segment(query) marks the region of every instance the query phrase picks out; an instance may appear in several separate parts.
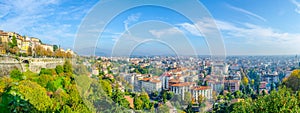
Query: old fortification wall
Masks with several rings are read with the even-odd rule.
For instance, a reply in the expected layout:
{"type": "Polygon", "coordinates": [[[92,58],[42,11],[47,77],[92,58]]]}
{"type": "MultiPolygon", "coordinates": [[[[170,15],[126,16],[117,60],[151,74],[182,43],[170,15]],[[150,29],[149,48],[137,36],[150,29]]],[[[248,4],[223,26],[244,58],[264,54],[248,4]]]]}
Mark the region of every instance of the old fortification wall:
{"type": "Polygon", "coordinates": [[[14,69],[18,69],[22,71],[23,72],[29,70],[33,72],[39,73],[42,67],[43,68],[54,68],[58,65],[63,65],[64,61],[64,59],[58,58],[39,58],[21,57],[17,58],[11,57],[0,57],[0,76],[10,75],[9,74],[9,72],[14,69]]]}

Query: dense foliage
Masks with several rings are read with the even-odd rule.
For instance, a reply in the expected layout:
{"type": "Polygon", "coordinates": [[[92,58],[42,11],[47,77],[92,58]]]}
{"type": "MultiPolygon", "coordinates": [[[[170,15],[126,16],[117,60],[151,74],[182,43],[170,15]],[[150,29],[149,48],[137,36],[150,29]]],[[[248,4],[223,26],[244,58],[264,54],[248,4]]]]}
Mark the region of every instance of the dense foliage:
{"type": "Polygon", "coordinates": [[[295,91],[300,91],[300,70],[294,70],[289,77],[284,79],[283,81],[283,85],[284,85],[289,88],[290,88],[294,91],[297,92],[295,91]]]}
{"type": "Polygon", "coordinates": [[[10,77],[4,77],[0,79],[0,111],[3,112],[76,112],[85,113],[90,111],[81,98],[78,92],[77,87],[75,84],[74,77],[75,75],[72,74],[72,64],[68,61],[62,66],[57,66],[56,69],[41,69],[40,73],[36,74],[28,71],[23,73],[18,70],[14,70],[10,72],[10,77]]]}
{"type": "Polygon", "coordinates": [[[277,89],[273,88],[269,95],[267,91],[263,91],[260,93],[256,93],[248,86],[241,91],[243,92],[238,91],[233,93],[228,93],[221,95],[218,96],[218,101],[214,104],[213,111],[213,112],[222,113],[227,113],[231,112],[236,113],[296,113],[300,111],[300,92],[299,88],[300,78],[300,71],[298,70],[294,70],[291,75],[283,80],[283,84],[277,89]],[[233,100],[233,99],[237,99],[241,101],[235,102],[233,100]]]}
{"type": "Polygon", "coordinates": [[[273,90],[270,95],[260,96],[256,99],[254,100],[250,98],[246,99],[245,101],[239,102],[231,105],[232,109],[231,109],[233,113],[244,113],[248,112],[259,113],[283,113],[287,112],[291,113],[295,113],[300,111],[300,103],[299,92],[298,94],[294,94],[286,88],[281,88],[277,91],[273,90]]]}

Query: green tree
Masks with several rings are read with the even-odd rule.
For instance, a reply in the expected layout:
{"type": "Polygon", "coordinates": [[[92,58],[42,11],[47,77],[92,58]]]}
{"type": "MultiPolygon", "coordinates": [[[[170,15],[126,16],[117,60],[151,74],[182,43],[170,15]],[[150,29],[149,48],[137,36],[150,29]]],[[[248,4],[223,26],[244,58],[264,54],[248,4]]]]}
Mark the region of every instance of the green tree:
{"type": "Polygon", "coordinates": [[[10,49],[11,48],[15,48],[13,47],[17,46],[17,40],[15,36],[12,37],[12,42],[9,42],[10,49]]]}
{"type": "Polygon", "coordinates": [[[245,76],[243,76],[242,82],[244,86],[247,86],[249,83],[249,81],[247,77],[245,76]]]}
{"type": "Polygon", "coordinates": [[[55,51],[60,48],[56,45],[53,45],[53,51],[55,51]]]}
{"type": "Polygon", "coordinates": [[[136,95],[134,98],[134,108],[137,110],[142,110],[143,108],[143,101],[139,98],[140,97],[136,95]]]}
{"type": "Polygon", "coordinates": [[[109,81],[105,80],[100,80],[101,87],[104,92],[107,92],[105,93],[109,96],[112,96],[112,87],[109,81]]]}
{"type": "Polygon", "coordinates": [[[147,110],[150,110],[152,106],[151,107],[150,99],[147,93],[146,92],[142,92],[140,96],[140,98],[143,102],[143,108],[147,110]]]}
{"type": "Polygon", "coordinates": [[[68,60],[66,60],[63,66],[64,68],[64,72],[67,73],[72,73],[73,71],[71,62],[68,60]]]}
{"type": "Polygon", "coordinates": [[[284,88],[279,88],[278,91],[272,90],[274,91],[271,91],[270,95],[260,96],[255,100],[249,98],[244,101],[236,103],[237,104],[233,105],[233,108],[231,112],[236,113],[244,112],[248,112],[261,113],[261,112],[268,113],[288,112],[297,112],[300,110],[299,106],[299,102],[300,102],[292,91],[288,90],[287,88],[283,87],[284,88]]]}
{"type": "Polygon", "coordinates": [[[64,70],[63,66],[59,65],[57,65],[55,69],[55,70],[58,75],[64,72],[64,70]]]}
{"type": "Polygon", "coordinates": [[[23,99],[20,95],[5,94],[1,96],[2,100],[0,110],[3,112],[12,112],[10,113],[16,112],[14,113],[19,112],[38,112],[28,101],[23,99]],[[8,100],[8,103],[3,103],[5,102],[2,102],[6,100],[8,100]]]}
{"type": "Polygon", "coordinates": [[[289,77],[284,79],[283,81],[283,85],[287,87],[288,88],[290,88],[295,92],[300,90],[300,70],[294,70],[289,77]]]}
{"type": "Polygon", "coordinates": [[[174,97],[174,93],[170,91],[168,91],[167,94],[167,100],[169,100],[173,98],[174,97]]]}
{"type": "Polygon", "coordinates": [[[162,98],[164,103],[168,102],[167,101],[167,95],[166,91],[163,91],[162,94],[162,98]]]}
{"type": "Polygon", "coordinates": [[[192,102],[192,100],[191,93],[189,92],[185,92],[184,95],[184,100],[185,104],[188,104],[192,102]]]}
{"type": "Polygon", "coordinates": [[[0,96],[7,91],[7,88],[8,90],[11,86],[13,81],[11,78],[7,77],[4,77],[0,78],[0,96]]]}
{"type": "Polygon", "coordinates": [[[49,69],[43,68],[41,69],[39,74],[42,75],[42,74],[51,75],[56,75],[56,71],[53,69],[49,69]]]}
{"type": "Polygon", "coordinates": [[[124,93],[123,93],[117,88],[115,88],[112,94],[112,100],[117,103],[121,106],[127,108],[131,107],[130,106],[130,104],[124,97],[124,93]]]}
{"type": "Polygon", "coordinates": [[[29,100],[29,103],[33,105],[37,110],[41,111],[45,111],[50,107],[52,103],[52,102],[48,95],[47,97],[46,89],[42,87],[38,84],[37,83],[26,80],[19,82],[19,85],[12,88],[13,89],[22,95],[25,99],[29,100]]]}
{"type": "Polygon", "coordinates": [[[53,108],[56,108],[61,109],[61,107],[65,106],[65,104],[66,106],[69,100],[69,96],[66,91],[62,90],[64,89],[59,88],[55,93],[54,92],[52,96],[53,102],[54,103],[56,104],[52,104],[57,106],[53,108]]]}
{"type": "Polygon", "coordinates": [[[154,91],[152,94],[152,96],[157,97],[159,95],[158,91],[154,91]]]}
{"type": "Polygon", "coordinates": [[[237,98],[241,98],[243,94],[242,93],[242,92],[238,90],[239,91],[235,91],[234,94],[234,96],[237,98]]]}
{"type": "Polygon", "coordinates": [[[46,88],[51,91],[54,92],[59,88],[62,88],[63,86],[63,78],[59,78],[52,81],[49,81],[47,84],[46,88]]]}
{"type": "Polygon", "coordinates": [[[199,95],[198,97],[198,101],[197,99],[198,103],[199,107],[200,107],[204,104],[205,100],[205,97],[203,95],[199,95]]]}
{"type": "Polygon", "coordinates": [[[17,69],[15,69],[10,72],[10,77],[13,79],[18,80],[22,80],[23,78],[23,74],[17,69]]]}
{"type": "Polygon", "coordinates": [[[52,75],[49,75],[43,74],[41,75],[40,75],[36,81],[36,82],[42,86],[42,87],[46,87],[47,85],[50,81],[53,81],[53,79],[52,75]]]}
{"type": "Polygon", "coordinates": [[[185,110],[186,113],[193,113],[192,103],[190,102],[185,110]]]}

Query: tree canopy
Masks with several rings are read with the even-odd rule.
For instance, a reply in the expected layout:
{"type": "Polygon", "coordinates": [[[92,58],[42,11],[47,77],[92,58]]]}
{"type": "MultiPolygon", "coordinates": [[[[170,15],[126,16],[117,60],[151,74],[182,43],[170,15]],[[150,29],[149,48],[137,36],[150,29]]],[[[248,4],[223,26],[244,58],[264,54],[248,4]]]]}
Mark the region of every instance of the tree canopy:
{"type": "Polygon", "coordinates": [[[299,91],[300,89],[300,70],[298,69],[296,70],[294,70],[289,77],[285,78],[283,81],[283,85],[284,85],[288,88],[290,88],[294,91],[299,91]]]}

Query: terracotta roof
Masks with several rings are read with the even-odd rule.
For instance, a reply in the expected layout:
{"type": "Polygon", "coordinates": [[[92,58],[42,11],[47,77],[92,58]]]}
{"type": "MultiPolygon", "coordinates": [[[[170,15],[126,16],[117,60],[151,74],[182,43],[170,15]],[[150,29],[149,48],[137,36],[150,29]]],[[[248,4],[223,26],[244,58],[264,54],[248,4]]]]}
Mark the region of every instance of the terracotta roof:
{"type": "Polygon", "coordinates": [[[152,79],[154,80],[150,80],[149,82],[158,83],[161,81],[159,80],[152,79]]]}
{"type": "Polygon", "coordinates": [[[191,89],[195,90],[203,90],[212,89],[208,86],[196,86],[191,89]]]}
{"type": "Polygon", "coordinates": [[[7,36],[9,35],[5,32],[1,32],[3,33],[0,33],[1,36],[7,36]]]}
{"type": "Polygon", "coordinates": [[[171,79],[167,82],[180,82],[180,80],[178,79],[171,79]]]}
{"type": "Polygon", "coordinates": [[[185,86],[189,86],[193,84],[197,84],[194,82],[182,82],[184,83],[179,83],[170,85],[170,86],[179,87],[185,86]]]}
{"type": "Polygon", "coordinates": [[[134,99],[129,96],[124,96],[125,99],[130,103],[130,107],[133,108],[134,108],[134,102],[133,104],[134,101],[132,100],[134,99]]]}
{"type": "Polygon", "coordinates": [[[152,78],[145,78],[141,79],[144,81],[148,81],[152,78]]]}

